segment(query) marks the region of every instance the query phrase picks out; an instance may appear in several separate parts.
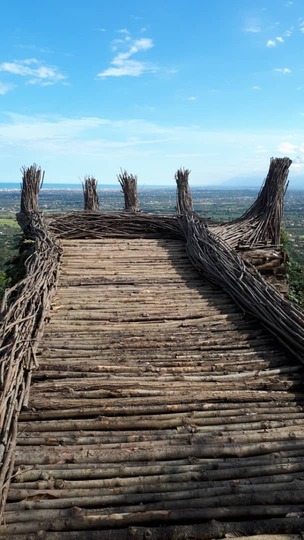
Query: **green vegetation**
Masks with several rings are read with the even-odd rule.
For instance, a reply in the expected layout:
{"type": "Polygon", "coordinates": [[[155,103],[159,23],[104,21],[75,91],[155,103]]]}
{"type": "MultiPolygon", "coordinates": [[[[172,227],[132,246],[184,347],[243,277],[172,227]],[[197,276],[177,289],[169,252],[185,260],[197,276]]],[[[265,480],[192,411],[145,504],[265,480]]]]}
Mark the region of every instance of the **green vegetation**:
{"type": "Polygon", "coordinates": [[[5,271],[0,270],[0,297],[1,299],[3,295],[5,290],[9,285],[9,281],[8,279],[5,271]]]}
{"type": "Polygon", "coordinates": [[[304,269],[303,265],[293,260],[288,261],[287,277],[289,285],[289,299],[296,303],[304,310],[304,269]]]}
{"type": "Polygon", "coordinates": [[[295,239],[291,232],[287,232],[286,228],[282,228],[281,233],[281,244],[282,248],[288,255],[289,260],[287,264],[287,275],[286,275],[289,287],[289,296],[290,300],[299,305],[304,310],[304,268],[303,264],[304,260],[304,254],[302,249],[298,249],[298,246],[295,246],[295,239]]]}
{"type": "Polygon", "coordinates": [[[10,286],[14,279],[15,271],[18,265],[15,266],[12,261],[18,255],[21,236],[20,228],[15,218],[11,216],[0,216],[0,298],[2,297],[5,289],[10,286]]]}

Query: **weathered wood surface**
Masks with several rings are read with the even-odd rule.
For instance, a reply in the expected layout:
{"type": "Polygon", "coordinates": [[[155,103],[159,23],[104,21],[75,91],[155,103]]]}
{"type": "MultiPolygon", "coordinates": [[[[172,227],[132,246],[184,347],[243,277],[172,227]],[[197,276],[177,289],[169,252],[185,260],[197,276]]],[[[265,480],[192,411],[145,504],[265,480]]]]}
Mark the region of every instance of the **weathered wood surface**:
{"type": "Polygon", "coordinates": [[[0,528],[1,537],[32,538],[44,531],[43,538],[68,538],[68,531],[75,531],[75,538],[93,538],[93,529],[101,530],[111,538],[180,538],[220,538],[227,532],[258,534],[273,532],[299,533],[304,510],[304,419],[303,366],[289,358],[256,320],[242,312],[222,290],[205,282],[191,266],[182,243],[175,239],[112,239],[62,240],[63,254],[59,286],[37,358],[40,366],[33,378],[28,409],[22,412],[19,423],[14,475],[10,486],[4,524],[0,528]],[[218,527],[205,523],[210,520],[220,522],[218,527]],[[234,529],[226,521],[237,522],[234,529]],[[265,526],[273,520],[273,529],[265,526]],[[161,524],[169,529],[156,529],[161,524]]]}

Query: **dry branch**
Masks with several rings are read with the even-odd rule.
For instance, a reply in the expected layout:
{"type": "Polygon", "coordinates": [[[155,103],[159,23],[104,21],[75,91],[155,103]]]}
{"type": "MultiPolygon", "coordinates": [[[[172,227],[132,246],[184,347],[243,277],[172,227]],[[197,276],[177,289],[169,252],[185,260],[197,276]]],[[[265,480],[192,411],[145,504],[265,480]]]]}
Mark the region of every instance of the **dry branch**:
{"type": "Polygon", "coordinates": [[[94,177],[86,176],[82,184],[84,199],[84,211],[97,211],[99,208],[99,200],[97,192],[97,188],[98,182],[94,177]]]}
{"type": "Polygon", "coordinates": [[[193,211],[192,203],[192,199],[189,184],[189,180],[190,170],[181,168],[176,171],[175,177],[176,182],[177,186],[177,213],[182,214],[193,211]]]}
{"type": "Polygon", "coordinates": [[[304,347],[304,313],[290,302],[285,300],[275,288],[268,284],[254,268],[246,268],[236,251],[232,249],[220,238],[211,233],[203,222],[189,215],[184,215],[181,224],[187,245],[188,254],[194,265],[202,274],[217,285],[221,286],[243,310],[259,319],[280,342],[284,348],[288,350],[299,360],[303,363],[304,347]]]}
{"type": "Polygon", "coordinates": [[[121,170],[120,174],[116,175],[120,184],[124,195],[125,207],[125,211],[130,212],[137,212],[139,209],[139,202],[137,188],[137,176],[130,174],[128,174],[126,170],[121,170]]]}
{"type": "Polygon", "coordinates": [[[22,175],[21,194],[21,213],[38,212],[38,198],[39,192],[42,187],[45,173],[35,163],[30,167],[25,167],[25,166],[21,168],[22,175]]]}
{"type": "Polygon", "coordinates": [[[244,249],[250,249],[253,247],[265,246],[266,244],[278,247],[280,243],[280,234],[282,219],[284,197],[287,187],[287,180],[290,166],[292,162],[288,157],[283,158],[271,158],[269,171],[265,181],[256,200],[250,208],[239,218],[230,222],[220,223],[210,222],[209,227],[211,231],[218,235],[232,247],[240,247],[244,249]]]}

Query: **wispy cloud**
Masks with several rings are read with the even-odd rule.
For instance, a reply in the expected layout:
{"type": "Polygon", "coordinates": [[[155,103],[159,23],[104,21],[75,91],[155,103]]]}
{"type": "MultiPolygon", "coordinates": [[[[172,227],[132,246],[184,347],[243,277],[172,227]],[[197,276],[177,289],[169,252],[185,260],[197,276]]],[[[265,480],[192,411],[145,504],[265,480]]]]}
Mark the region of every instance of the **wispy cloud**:
{"type": "Polygon", "coordinates": [[[289,74],[291,73],[291,69],[286,67],[282,68],[278,68],[274,69],[274,71],[280,73],[285,74],[289,74]]]}
{"type": "Polygon", "coordinates": [[[250,33],[257,33],[261,32],[261,28],[259,26],[255,25],[250,25],[252,26],[248,26],[244,28],[244,31],[250,33]]]}
{"type": "Polygon", "coordinates": [[[278,145],[277,151],[282,154],[288,154],[293,156],[297,151],[298,150],[298,146],[289,142],[283,142],[278,145]]]}
{"type": "Polygon", "coordinates": [[[121,39],[115,40],[113,44],[113,50],[116,51],[120,49],[124,49],[117,53],[111,62],[111,66],[96,75],[101,78],[128,76],[137,77],[150,72],[156,72],[157,68],[149,63],[142,60],[133,59],[134,56],[147,51],[154,47],[153,39],[147,38],[133,39],[127,29],[123,28],[118,31],[124,37],[121,39]]]}
{"type": "Polygon", "coordinates": [[[293,34],[294,30],[294,26],[292,26],[284,32],[284,36],[288,38],[293,34]]]}
{"type": "Polygon", "coordinates": [[[255,150],[256,154],[268,154],[268,150],[262,145],[257,145],[255,150]]]}
{"type": "Polygon", "coordinates": [[[63,82],[66,78],[59,70],[56,66],[45,65],[35,58],[30,58],[12,62],[4,62],[0,64],[0,72],[5,72],[14,76],[18,76],[26,78],[27,83],[30,84],[44,86],[53,85],[59,82],[63,82]]]}
{"type": "MultiPolygon", "coordinates": [[[[296,150],[294,161],[299,164],[297,148],[279,146],[286,142],[302,147],[304,139],[304,131],[296,132],[292,136],[277,129],[252,131],[251,129],[211,131],[198,125],[161,124],[133,118],[76,117],[30,116],[11,114],[6,114],[0,124],[0,149],[1,159],[8,154],[14,156],[13,163],[37,161],[37,156],[42,166],[47,166],[48,180],[58,181],[58,170],[65,181],[72,181],[80,175],[96,170],[100,172],[101,162],[103,178],[115,178],[118,164],[135,172],[149,183],[154,183],[157,177],[160,183],[169,182],[180,163],[175,160],[181,156],[186,160],[184,164],[193,170],[192,182],[200,184],[205,177],[213,182],[240,174],[257,173],[263,178],[270,156],[275,155],[280,147],[284,155],[291,150],[296,150]],[[223,157],[214,168],[214,160],[219,154],[223,157]],[[242,146],[242,157],[241,161],[237,150],[242,146]]],[[[6,177],[15,176],[15,165],[6,177]]]]}
{"type": "Polygon", "coordinates": [[[248,20],[243,29],[244,32],[251,33],[259,33],[261,32],[261,28],[257,21],[253,20],[248,20]]]}
{"type": "Polygon", "coordinates": [[[189,101],[196,101],[197,99],[197,97],[195,96],[190,96],[186,99],[189,101]]]}
{"type": "Polygon", "coordinates": [[[11,113],[6,115],[9,121],[0,123],[0,142],[19,145],[26,147],[33,145],[38,149],[52,151],[65,152],[66,148],[72,149],[74,144],[78,152],[101,149],[139,145],[158,142],[172,136],[170,130],[141,120],[114,120],[98,117],[81,117],[75,118],[44,116],[30,116],[11,113]]]}
{"type": "Polygon", "coordinates": [[[283,155],[287,155],[291,157],[293,161],[293,165],[292,165],[294,169],[299,171],[304,170],[304,143],[295,144],[288,141],[286,141],[279,144],[276,150],[283,155]]]}
{"type": "Polygon", "coordinates": [[[4,95],[8,93],[10,90],[14,88],[14,85],[6,83],[4,83],[0,82],[0,95],[4,95]]]}
{"type": "Polygon", "coordinates": [[[260,91],[261,89],[261,87],[257,85],[256,85],[252,87],[252,90],[256,91],[260,91]]]}
{"type": "Polygon", "coordinates": [[[271,39],[266,42],[266,47],[270,48],[272,47],[276,47],[278,43],[283,44],[284,42],[284,38],[282,36],[278,36],[274,39],[271,39]]]}
{"type": "Polygon", "coordinates": [[[40,47],[36,45],[32,44],[25,44],[19,43],[21,44],[17,44],[16,47],[18,49],[24,50],[31,51],[31,54],[49,54],[53,53],[52,49],[48,48],[40,47]]]}

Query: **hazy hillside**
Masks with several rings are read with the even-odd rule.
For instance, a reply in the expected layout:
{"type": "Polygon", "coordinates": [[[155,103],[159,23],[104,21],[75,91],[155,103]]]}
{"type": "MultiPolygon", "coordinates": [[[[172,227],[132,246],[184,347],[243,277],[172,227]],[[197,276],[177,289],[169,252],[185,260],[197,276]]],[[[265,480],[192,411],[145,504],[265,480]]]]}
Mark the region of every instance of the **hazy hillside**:
{"type": "MultiPolygon", "coordinates": [[[[265,178],[256,177],[252,176],[253,177],[233,177],[223,182],[216,187],[219,189],[260,189],[265,178]]],[[[304,177],[300,176],[294,176],[289,179],[289,189],[294,190],[304,190],[304,177]]]]}

